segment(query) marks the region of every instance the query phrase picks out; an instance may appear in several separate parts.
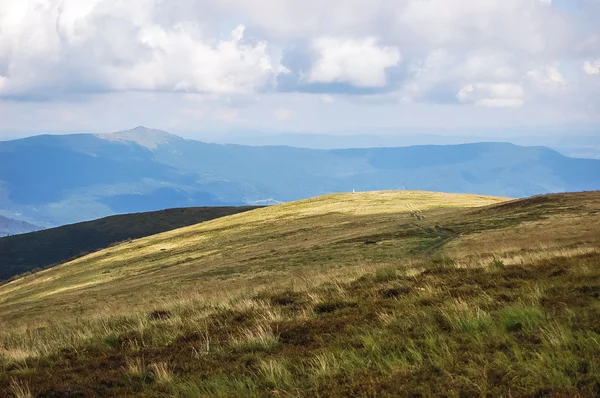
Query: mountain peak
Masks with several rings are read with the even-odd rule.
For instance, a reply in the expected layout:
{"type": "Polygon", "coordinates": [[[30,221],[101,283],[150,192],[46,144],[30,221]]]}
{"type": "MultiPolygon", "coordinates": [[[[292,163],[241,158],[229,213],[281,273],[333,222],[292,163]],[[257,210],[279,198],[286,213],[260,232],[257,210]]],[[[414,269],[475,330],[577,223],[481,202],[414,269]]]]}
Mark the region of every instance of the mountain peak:
{"type": "Polygon", "coordinates": [[[159,145],[168,144],[181,139],[181,137],[171,134],[161,130],[147,128],[143,126],[139,126],[132,129],[117,132],[110,134],[99,134],[98,137],[112,141],[133,142],[152,150],[157,149],[159,145]]]}

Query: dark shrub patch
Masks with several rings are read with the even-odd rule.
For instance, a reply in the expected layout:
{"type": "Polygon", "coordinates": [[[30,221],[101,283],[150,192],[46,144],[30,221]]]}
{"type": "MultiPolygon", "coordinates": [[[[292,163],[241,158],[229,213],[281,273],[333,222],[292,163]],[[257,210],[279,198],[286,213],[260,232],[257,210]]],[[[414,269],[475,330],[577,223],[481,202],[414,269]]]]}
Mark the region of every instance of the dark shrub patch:
{"type": "Polygon", "coordinates": [[[327,302],[321,303],[314,307],[314,313],[321,314],[330,313],[346,308],[351,307],[355,307],[358,305],[354,302],[334,301],[327,302]]]}
{"type": "Polygon", "coordinates": [[[172,315],[170,311],[164,310],[154,310],[156,311],[152,311],[149,315],[149,319],[152,320],[158,320],[169,319],[172,315]]]}
{"type": "Polygon", "coordinates": [[[597,299],[600,298],[600,285],[595,285],[597,286],[583,286],[578,289],[578,293],[579,292],[583,294],[591,296],[597,299]]]}
{"type": "Polygon", "coordinates": [[[395,287],[387,289],[383,289],[379,291],[379,295],[385,298],[394,298],[404,296],[410,293],[411,289],[409,287],[403,286],[399,286],[401,287],[395,287]]]}
{"type": "Polygon", "coordinates": [[[304,295],[300,293],[288,290],[275,295],[269,297],[271,304],[280,306],[289,307],[299,307],[305,304],[306,302],[304,295]]]}

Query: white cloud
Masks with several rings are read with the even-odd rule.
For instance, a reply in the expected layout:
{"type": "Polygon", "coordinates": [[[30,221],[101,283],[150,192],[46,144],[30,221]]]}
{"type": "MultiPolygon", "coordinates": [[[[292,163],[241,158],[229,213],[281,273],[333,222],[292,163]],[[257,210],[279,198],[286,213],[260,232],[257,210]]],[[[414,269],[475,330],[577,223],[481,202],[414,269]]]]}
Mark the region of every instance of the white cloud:
{"type": "Polygon", "coordinates": [[[285,71],[264,40],[246,40],[244,25],[239,25],[225,38],[217,38],[204,31],[202,23],[191,20],[182,20],[169,26],[162,25],[155,18],[156,8],[169,6],[155,0],[136,0],[124,3],[115,0],[71,1],[50,0],[46,1],[21,0],[17,2],[0,0],[0,74],[3,82],[0,93],[4,96],[35,95],[57,95],[64,92],[93,91],[175,91],[225,94],[254,92],[272,84],[277,75],[285,71]]]}
{"type": "Polygon", "coordinates": [[[588,61],[584,62],[583,69],[587,74],[591,75],[600,73],[600,59],[598,59],[594,61],[588,61]]]}
{"type": "Polygon", "coordinates": [[[435,49],[422,58],[413,59],[409,71],[409,75],[402,90],[402,96],[408,100],[427,101],[446,96],[451,92],[452,98],[458,89],[469,82],[478,81],[490,81],[511,83],[518,80],[520,72],[515,65],[515,60],[508,54],[502,51],[484,50],[478,50],[464,54],[451,52],[445,49],[435,49]]]}
{"type": "MultiPolygon", "coordinates": [[[[197,120],[240,124],[253,119],[253,126],[263,126],[248,110],[263,106],[260,118],[280,129],[282,124],[277,118],[277,109],[293,109],[305,126],[335,126],[350,110],[370,108],[373,116],[389,105],[389,113],[360,121],[366,125],[392,124],[398,109],[452,109],[448,116],[459,112],[490,115],[499,107],[521,107],[523,112],[537,106],[539,123],[545,123],[551,108],[555,120],[573,118],[598,120],[598,113],[586,110],[600,95],[598,47],[600,32],[595,16],[600,12],[600,3],[595,0],[577,1],[577,7],[564,8],[564,1],[532,0],[271,0],[0,0],[0,128],[37,122],[41,127],[77,125],[58,110],[37,119],[28,116],[33,110],[56,109],[65,97],[77,100],[74,115],[80,115],[94,101],[110,104],[120,97],[119,108],[106,108],[113,112],[123,112],[122,120],[139,120],[131,124],[158,125],[168,100],[195,101],[172,111],[165,119],[178,120],[183,113],[197,126],[197,120]],[[315,116],[284,100],[301,93],[315,110],[315,116]],[[278,100],[267,107],[254,99],[277,94],[278,100]],[[162,103],[150,114],[146,108],[154,101],[162,103]],[[473,110],[470,103],[489,108],[473,110]],[[386,92],[385,101],[373,93],[386,92]],[[48,102],[29,102],[40,98],[48,102]]],[[[92,113],[77,117],[104,124],[105,110],[95,118],[92,113]]],[[[526,120],[536,123],[528,112],[526,120]]]]}
{"type": "Polygon", "coordinates": [[[518,107],[522,106],[524,102],[525,92],[522,86],[518,84],[506,83],[478,83],[474,84],[469,84],[461,88],[457,94],[457,98],[464,103],[470,103],[477,106],[492,107],[518,107]]]}
{"type": "Polygon", "coordinates": [[[387,84],[386,69],[398,65],[401,60],[401,56],[398,48],[378,45],[377,40],[372,37],[361,39],[355,39],[327,37],[316,39],[313,43],[313,50],[317,55],[317,59],[308,75],[308,82],[331,83],[337,82],[348,83],[357,87],[382,87],[387,84]]]}
{"type": "Polygon", "coordinates": [[[149,27],[143,32],[142,41],[152,50],[152,57],[146,61],[136,63],[133,67],[124,69],[116,68],[110,76],[115,88],[119,90],[169,90],[189,92],[203,92],[224,94],[253,92],[267,85],[270,79],[282,71],[268,55],[266,42],[247,44],[242,43],[244,35],[244,26],[239,26],[232,31],[230,39],[220,41],[213,45],[194,38],[195,24],[181,24],[171,31],[167,31],[157,26],[149,27]]]}
{"type": "Polygon", "coordinates": [[[547,99],[551,98],[555,100],[565,96],[572,88],[572,84],[568,82],[558,68],[558,63],[555,62],[551,64],[542,66],[529,70],[524,77],[523,81],[531,95],[530,100],[534,101],[543,97],[547,99]]]}
{"type": "Polygon", "coordinates": [[[537,83],[542,84],[561,84],[561,85],[566,83],[564,78],[558,69],[556,65],[548,65],[533,69],[527,72],[527,76],[533,80],[537,83]]]}

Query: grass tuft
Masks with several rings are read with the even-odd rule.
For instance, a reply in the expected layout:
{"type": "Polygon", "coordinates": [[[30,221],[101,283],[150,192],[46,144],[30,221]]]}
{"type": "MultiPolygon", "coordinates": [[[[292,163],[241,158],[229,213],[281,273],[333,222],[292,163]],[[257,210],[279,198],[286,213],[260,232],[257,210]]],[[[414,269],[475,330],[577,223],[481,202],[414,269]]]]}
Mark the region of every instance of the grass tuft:
{"type": "Polygon", "coordinates": [[[496,269],[502,269],[506,267],[504,261],[496,257],[494,257],[491,262],[490,265],[491,268],[496,269]]]}
{"type": "Polygon", "coordinates": [[[332,377],[338,374],[341,370],[341,365],[337,358],[331,353],[323,353],[315,356],[308,361],[309,371],[312,375],[318,378],[328,377],[332,377]]]}
{"type": "Polygon", "coordinates": [[[125,369],[126,374],[133,380],[136,381],[144,382],[152,375],[149,371],[142,358],[136,358],[127,360],[127,365],[125,369]]]}
{"type": "Polygon", "coordinates": [[[509,332],[522,331],[520,330],[530,331],[541,324],[545,318],[543,311],[539,308],[535,307],[519,306],[511,306],[502,309],[499,314],[502,327],[509,332]]]}
{"type": "Polygon", "coordinates": [[[241,329],[239,333],[230,338],[230,345],[237,350],[246,350],[250,351],[263,350],[270,350],[276,347],[279,343],[279,335],[275,333],[270,325],[266,324],[260,324],[250,328],[241,329]]]}
{"type": "Polygon", "coordinates": [[[163,362],[149,364],[148,369],[152,376],[153,380],[157,383],[161,385],[169,385],[173,381],[174,377],[172,371],[167,363],[163,362]]]}
{"type": "Polygon", "coordinates": [[[398,269],[394,267],[385,267],[383,268],[377,269],[372,279],[373,279],[374,282],[385,282],[392,281],[398,278],[399,274],[398,269]]]}
{"type": "Polygon", "coordinates": [[[10,383],[10,387],[9,390],[14,398],[33,398],[33,395],[29,386],[26,382],[17,380],[13,378],[10,383]]]}
{"type": "Polygon", "coordinates": [[[441,313],[446,324],[453,330],[459,332],[478,333],[489,329],[492,324],[492,318],[489,314],[473,304],[463,300],[454,300],[440,312],[441,313]]]}
{"type": "Polygon", "coordinates": [[[259,364],[259,370],[258,375],[271,387],[279,388],[283,389],[293,387],[295,383],[294,377],[290,371],[286,360],[278,359],[273,359],[269,360],[263,361],[259,364]]]}

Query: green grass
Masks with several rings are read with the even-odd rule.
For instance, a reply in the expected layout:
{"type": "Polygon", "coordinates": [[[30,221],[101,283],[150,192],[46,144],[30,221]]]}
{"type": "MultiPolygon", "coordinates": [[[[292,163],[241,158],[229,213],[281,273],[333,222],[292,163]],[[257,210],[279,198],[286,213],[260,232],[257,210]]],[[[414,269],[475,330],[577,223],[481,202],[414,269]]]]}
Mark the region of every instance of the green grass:
{"type": "Polygon", "coordinates": [[[264,325],[260,325],[250,328],[245,328],[241,330],[230,338],[230,346],[235,349],[240,351],[273,350],[279,343],[279,336],[274,332],[269,324],[264,325]]]}
{"type": "Polygon", "coordinates": [[[447,307],[441,310],[443,318],[449,327],[453,330],[459,332],[476,333],[483,332],[490,328],[492,323],[492,318],[489,313],[478,307],[474,307],[470,302],[463,300],[459,300],[450,303],[447,307]]]}
{"type": "Polygon", "coordinates": [[[410,396],[597,396],[600,391],[600,230],[600,215],[589,212],[600,205],[599,193],[549,196],[550,200],[500,207],[485,207],[494,200],[400,192],[329,196],[245,213],[147,238],[110,249],[0,287],[0,396],[10,396],[18,385],[37,395],[181,396],[410,396]],[[431,251],[419,247],[423,229],[457,232],[453,238],[431,251]],[[526,214],[529,206],[535,214],[540,203],[544,204],[544,220],[526,214]],[[494,219],[522,217],[522,221],[506,225],[494,219]],[[421,217],[413,217],[418,203],[421,217]]]}
{"type": "Polygon", "coordinates": [[[529,331],[539,326],[544,320],[544,314],[541,308],[520,306],[512,306],[510,307],[503,308],[500,314],[501,323],[505,331],[510,332],[525,330],[529,331]]]}

